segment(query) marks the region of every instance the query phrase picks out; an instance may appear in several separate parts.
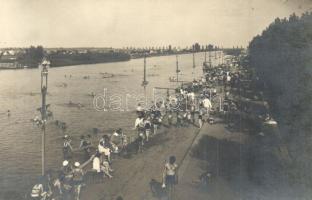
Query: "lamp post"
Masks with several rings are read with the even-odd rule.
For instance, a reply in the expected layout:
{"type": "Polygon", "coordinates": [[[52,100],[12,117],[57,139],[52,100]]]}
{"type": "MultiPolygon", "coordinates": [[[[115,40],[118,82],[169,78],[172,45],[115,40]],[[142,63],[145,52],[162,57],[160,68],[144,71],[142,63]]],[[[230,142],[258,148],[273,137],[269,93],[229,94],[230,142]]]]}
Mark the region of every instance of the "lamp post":
{"type": "MultiPolygon", "coordinates": [[[[142,85],[144,88],[144,95],[145,101],[146,101],[147,101],[146,88],[147,84],[148,86],[148,81],[146,79],[146,53],[144,56],[144,69],[142,85]]],[[[144,102],[146,103],[147,103],[147,102],[144,102]]]]}
{"type": "Polygon", "coordinates": [[[50,65],[50,63],[47,59],[43,59],[42,63],[40,64],[41,70],[41,90],[42,102],[42,106],[40,110],[41,111],[42,129],[42,147],[41,151],[42,155],[42,175],[45,175],[45,141],[46,123],[46,117],[47,109],[46,100],[48,81],[48,69],[50,65]]]}

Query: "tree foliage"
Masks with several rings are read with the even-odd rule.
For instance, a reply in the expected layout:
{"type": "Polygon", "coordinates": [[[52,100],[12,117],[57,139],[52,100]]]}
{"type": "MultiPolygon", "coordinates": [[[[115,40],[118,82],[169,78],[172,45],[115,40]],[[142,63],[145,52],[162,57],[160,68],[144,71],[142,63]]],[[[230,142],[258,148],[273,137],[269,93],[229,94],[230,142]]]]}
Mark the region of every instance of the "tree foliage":
{"type": "MultiPolygon", "coordinates": [[[[311,137],[312,125],[311,121],[312,117],[312,13],[306,13],[299,17],[293,14],[287,19],[281,19],[277,18],[274,22],[259,35],[253,38],[249,45],[249,58],[250,64],[265,87],[273,113],[279,124],[282,131],[281,133],[288,143],[290,148],[295,152],[293,155],[296,160],[302,159],[302,163],[307,161],[304,156],[307,151],[307,141],[311,137]]],[[[301,170],[303,174],[305,170],[301,170]]]]}
{"type": "Polygon", "coordinates": [[[52,67],[65,66],[73,65],[88,64],[102,63],[109,62],[126,61],[130,60],[130,55],[126,53],[116,52],[109,52],[103,53],[87,51],[86,53],[78,53],[67,54],[69,53],[63,54],[60,50],[60,52],[53,53],[49,55],[49,59],[50,59],[52,67]]]}
{"type": "Polygon", "coordinates": [[[312,116],[312,41],[312,13],[306,13],[299,17],[294,14],[287,19],[282,19],[277,18],[266,30],[264,30],[261,36],[256,36],[249,44],[249,57],[251,66],[254,67],[256,72],[260,79],[266,84],[270,102],[277,118],[287,129],[287,133],[310,133],[312,124],[310,120],[312,116]]]}
{"type": "Polygon", "coordinates": [[[38,47],[31,46],[30,48],[26,49],[25,53],[19,56],[18,60],[19,62],[20,63],[29,67],[38,67],[39,64],[42,60],[44,56],[44,50],[42,46],[36,46],[38,47]]]}

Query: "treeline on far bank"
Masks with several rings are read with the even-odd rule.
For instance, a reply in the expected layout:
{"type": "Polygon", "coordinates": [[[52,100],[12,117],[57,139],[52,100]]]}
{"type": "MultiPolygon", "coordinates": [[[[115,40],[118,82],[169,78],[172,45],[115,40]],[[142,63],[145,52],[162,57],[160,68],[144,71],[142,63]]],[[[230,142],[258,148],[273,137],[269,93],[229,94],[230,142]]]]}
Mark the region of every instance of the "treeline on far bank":
{"type": "Polygon", "coordinates": [[[68,52],[64,50],[58,50],[50,53],[46,53],[41,45],[36,47],[32,46],[30,48],[26,49],[24,53],[18,56],[17,62],[25,66],[32,68],[38,67],[38,64],[42,61],[43,57],[47,57],[51,63],[51,67],[66,66],[73,65],[88,64],[92,64],[109,62],[126,61],[130,60],[130,55],[126,53],[110,51],[106,52],[97,52],[88,50],[84,52],[74,51],[68,52]]]}
{"type": "Polygon", "coordinates": [[[279,124],[281,135],[287,146],[297,174],[295,178],[296,182],[304,180],[304,182],[312,185],[312,174],[310,173],[312,164],[311,154],[312,154],[312,53],[312,13],[305,13],[301,16],[292,15],[287,19],[281,19],[277,18],[269,27],[251,41],[249,45],[249,59],[250,65],[254,70],[261,87],[266,92],[266,96],[272,109],[272,113],[279,124]]]}

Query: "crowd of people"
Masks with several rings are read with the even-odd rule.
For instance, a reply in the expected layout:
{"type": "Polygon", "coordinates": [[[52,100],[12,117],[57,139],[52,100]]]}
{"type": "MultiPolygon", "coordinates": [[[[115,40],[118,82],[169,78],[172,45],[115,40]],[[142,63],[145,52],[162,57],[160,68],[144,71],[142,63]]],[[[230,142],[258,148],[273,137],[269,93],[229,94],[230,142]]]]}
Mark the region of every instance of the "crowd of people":
{"type": "MultiPolygon", "coordinates": [[[[34,199],[51,199],[50,196],[56,196],[55,194],[62,199],[71,198],[74,193],[75,199],[79,199],[81,187],[85,185],[84,180],[88,171],[92,171],[97,177],[112,179],[114,171],[112,167],[113,157],[119,154],[128,154],[130,144],[136,147],[134,152],[139,153],[144,152],[145,145],[149,143],[152,137],[156,136],[161,128],[164,126],[168,128],[173,127],[179,128],[184,127],[193,126],[201,128],[204,122],[214,124],[214,119],[212,114],[220,104],[215,102],[216,97],[220,88],[216,86],[223,85],[225,92],[230,84],[235,84],[238,76],[230,73],[224,67],[214,68],[207,72],[199,80],[195,80],[176,89],[175,93],[167,96],[164,101],[152,102],[150,108],[138,103],[136,110],[137,116],[135,120],[133,129],[136,130],[137,135],[135,140],[129,142],[129,138],[120,127],[109,134],[104,134],[95,145],[92,141],[92,136],[89,134],[80,136],[80,144],[77,149],[73,148],[72,141],[69,135],[64,136],[63,150],[64,160],[62,164],[62,168],[55,179],[51,180],[50,176],[41,177],[32,189],[31,196],[34,199]],[[82,164],[75,160],[74,151],[82,152],[84,157],[84,163],[82,164]],[[90,163],[92,163],[92,170],[83,170],[90,163]]],[[[166,187],[167,183],[173,182],[177,167],[175,157],[171,156],[168,163],[164,164],[163,181],[162,187],[166,187]]]]}

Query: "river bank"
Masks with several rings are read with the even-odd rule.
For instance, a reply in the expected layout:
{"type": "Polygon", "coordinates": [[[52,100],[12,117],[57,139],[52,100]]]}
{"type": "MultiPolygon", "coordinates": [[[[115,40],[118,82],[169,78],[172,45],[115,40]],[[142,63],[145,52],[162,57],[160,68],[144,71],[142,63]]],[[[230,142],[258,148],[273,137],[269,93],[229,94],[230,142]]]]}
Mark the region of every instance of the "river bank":
{"type": "Polygon", "coordinates": [[[48,55],[48,59],[49,58],[51,63],[51,67],[69,66],[78,65],[88,64],[107,63],[118,62],[125,61],[129,61],[131,58],[129,54],[116,52],[101,53],[89,52],[87,53],[67,54],[59,54],[55,53],[48,55]]]}
{"type": "MultiPolygon", "coordinates": [[[[169,56],[182,55],[193,54],[193,52],[184,52],[180,52],[170,53],[152,54],[148,53],[136,54],[132,54],[116,52],[102,53],[98,53],[64,54],[58,54],[54,53],[52,54],[48,54],[48,58],[49,58],[51,63],[50,67],[59,67],[78,66],[88,64],[114,63],[115,62],[125,62],[129,61],[133,59],[140,59],[146,57],[150,58],[159,57],[165,57],[169,56]]],[[[36,68],[39,66],[35,63],[33,63],[29,67],[29,62],[24,60],[18,61],[10,61],[1,63],[0,70],[12,70],[32,68],[36,68]]],[[[202,53],[200,52],[194,52],[197,53],[202,53]]]]}

